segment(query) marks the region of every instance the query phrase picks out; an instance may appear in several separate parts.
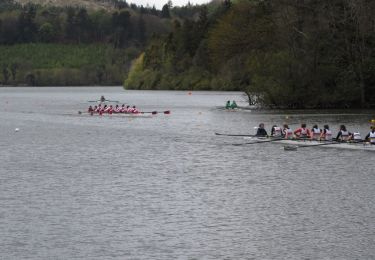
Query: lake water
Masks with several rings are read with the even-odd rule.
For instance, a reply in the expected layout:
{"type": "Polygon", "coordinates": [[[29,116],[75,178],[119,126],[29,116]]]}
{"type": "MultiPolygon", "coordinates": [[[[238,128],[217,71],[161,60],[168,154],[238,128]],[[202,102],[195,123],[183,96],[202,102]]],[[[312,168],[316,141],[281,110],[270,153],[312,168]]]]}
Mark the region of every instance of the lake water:
{"type": "Polygon", "coordinates": [[[240,106],[244,99],[240,93],[214,92],[202,92],[140,91],[125,91],[120,88],[0,88],[0,259],[375,259],[375,153],[367,151],[354,151],[320,147],[302,149],[288,152],[278,143],[236,146],[230,144],[250,141],[239,137],[215,136],[215,132],[242,134],[253,133],[253,127],[264,121],[268,131],[272,124],[288,122],[294,129],[302,122],[321,125],[328,123],[335,132],[340,124],[346,124],[351,131],[358,130],[364,135],[368,132],[369,120],[375,118],[375,111],[308,111],[226,112],[216,107],[224,105],[227,100],[237,100],[240,106]],[[95,100],[102,95],[109,99],[134,104],[144,111],[171,111],[170,115],[159,114],[151,118],[98,117],[80,116],[76,112],[86,110],[89,100],[95,100]]]}

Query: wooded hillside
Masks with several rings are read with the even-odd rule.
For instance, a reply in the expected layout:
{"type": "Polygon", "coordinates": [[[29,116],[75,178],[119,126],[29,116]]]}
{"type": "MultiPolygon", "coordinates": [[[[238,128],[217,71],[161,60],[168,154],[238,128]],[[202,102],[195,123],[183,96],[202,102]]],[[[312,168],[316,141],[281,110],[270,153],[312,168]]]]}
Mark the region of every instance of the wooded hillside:
{"type": "Polygon", "coordinates": [[[248,93],[250,103],[256,101],[269,107],[294,108],[367,107],[375,104],[375,2],[364,0],[282,0],[278,1],[268,0],[241,0],[234,2],[227,0],[220,6],[215,8],[202,6],[198,20],[188,19],[174,24],[173,32],[168,35],[154,38],[134,64],[125,83],[125,88],[174,89],[205,89],[242,90],[248,93]]]}
{"type": "Polygon", "coordinates": [[[124,87],[130,89],[226,90],[241,90],[248,94],[250,104],[256,102],[267,107],[290,108],[346,108],[375,107],[375,2],[366,0],[218,0],[202,6],[190,5],[175,8],[171,1],[166,2],[161,11],[151,7],[138,6],[119,0],[81,0],[77,1],[45,0],[22,1],[2,0],[0,4],[0,82],[4,85],[107,85],[124,83],[124,87]]]}

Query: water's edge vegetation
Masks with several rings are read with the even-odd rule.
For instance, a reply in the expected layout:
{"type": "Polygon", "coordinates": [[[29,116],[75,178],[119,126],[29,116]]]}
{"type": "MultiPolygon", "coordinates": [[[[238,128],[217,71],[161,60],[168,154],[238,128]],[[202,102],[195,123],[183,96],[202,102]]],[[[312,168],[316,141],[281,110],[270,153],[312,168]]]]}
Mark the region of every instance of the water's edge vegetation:
{"type": "MultiPolygon", "coordinates": [[[[275,108],[338,108],[375,107],[375,26],[375,2],[362,0],[358,1],[341,0],[313,1],[230,0],[214,1],[206,5],[174,7],[171,1],[165,4],[162,10],[130,4],[119,0],[107,0],[105,8],[87,9],[78,6],[21,5],[11,0],[5,0],[0,5],[0,82],[4,85],[113,85],[124,84],[125,89],[222,90],[234,90],[243,91],[248,95],[249,103],[275,108]]],[[[93,4],[101,1],[92,0],[93,4]]]]}

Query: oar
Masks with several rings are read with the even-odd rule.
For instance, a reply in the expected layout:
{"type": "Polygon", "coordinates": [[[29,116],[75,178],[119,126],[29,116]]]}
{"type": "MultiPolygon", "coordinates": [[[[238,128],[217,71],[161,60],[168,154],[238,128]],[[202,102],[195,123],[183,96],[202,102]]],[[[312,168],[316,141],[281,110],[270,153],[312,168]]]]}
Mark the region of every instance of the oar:
{"type": "Polygon", "coordinates": [[[119,103],[119,101],[116,101],[108,100],[107,99],[103,101],[99,100],[94,100],[88,101],[86,102],[95,103],[93,102],[98,103],[103,103],[108,102],[119,103]]]}
{"type": "Polygon", "coordinates": [[[246,137],[255,137],[255,135],[243,134],[224,134],[215,132],[215,135],[230,136],[246,137]]]}
{"type": "Polygon", "coordinates": [[[303,148],[312,147],[328,145],[336,144],[340,144],[340,142],[330,142],[328,143],[322,143],[314,145],[304,145],[288,146],[284,146],[284,150],[290,151],[294,151],[298,149],[299,148],[303,148]]]}
{"type": "Polygon", "coordinates": [[[157,111],[143,112],[140,113],[144,114],[148,113],[151,114],[159,114],[157,113],[170,114],[171,113],[170,110],[166,110],[168,111],[157,111]]]}
{"type": "Polygon", "coordinates": [[[263,141],[260,141],[252,142],[245,143],[231,144],[235,146],[248,145],[252,144],[265,143],[272,142],[276,141],[285,140],[284,138],[277,138],[275,139],[263,141]]]}

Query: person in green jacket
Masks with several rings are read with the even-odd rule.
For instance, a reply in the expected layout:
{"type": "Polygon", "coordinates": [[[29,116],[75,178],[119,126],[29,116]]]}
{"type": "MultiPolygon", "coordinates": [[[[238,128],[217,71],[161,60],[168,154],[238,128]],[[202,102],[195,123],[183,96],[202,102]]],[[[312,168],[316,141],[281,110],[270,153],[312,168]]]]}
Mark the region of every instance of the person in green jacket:
{"type": "Polygon", "coordinates": [[[230,101],[228,100],[225,107],[226,109],[230,109],[231,107],[230,101]]]}
{"type": "Polygon", "coordinates": [[[231,108],[234,109],[238,107],[235,101],[233,99],[232,105],[231,103],[231,108]]]}

